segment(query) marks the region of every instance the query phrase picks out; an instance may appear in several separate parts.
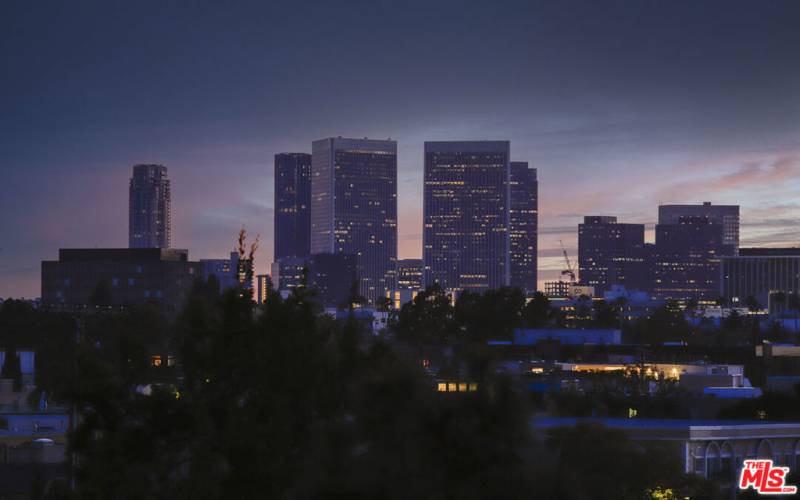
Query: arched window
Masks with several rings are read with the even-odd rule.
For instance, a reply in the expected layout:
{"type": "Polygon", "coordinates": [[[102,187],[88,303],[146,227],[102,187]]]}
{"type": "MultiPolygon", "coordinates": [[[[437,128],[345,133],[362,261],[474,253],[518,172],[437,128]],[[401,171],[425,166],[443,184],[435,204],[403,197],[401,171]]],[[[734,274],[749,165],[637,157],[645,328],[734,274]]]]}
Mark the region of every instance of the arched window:
{"type": "Polygon", "coordinates": [[[691,455],[692,459],[692,471],[696,474],[705,476],[706,469],[705,452],[705,448],[701,445],[697,445],[693,447],[691,455]]]}
{"type": "Polygon", "coordinates": [[[720,449],[721,467],[721,478],[728,479],[734,479],[736,471],[734,462],[735,456],[733,447],[730,442],[725,442],[720,449]]]}
{"type": "Polygon", "coordinates": [[[719,479],[721,475],[721,471],[720,450],[719,445],[715,442],[710,442],[707,447],[705,455],[706,457],[706,477],[710,479],[719,479]]]}
{"type": "Polygon", "coordinates": [[[773,449],[772,445],[769,440],[764,439],[760,441],[756,450],[756,457],[766,459],[774,459],[773,454],[773,449]]]}

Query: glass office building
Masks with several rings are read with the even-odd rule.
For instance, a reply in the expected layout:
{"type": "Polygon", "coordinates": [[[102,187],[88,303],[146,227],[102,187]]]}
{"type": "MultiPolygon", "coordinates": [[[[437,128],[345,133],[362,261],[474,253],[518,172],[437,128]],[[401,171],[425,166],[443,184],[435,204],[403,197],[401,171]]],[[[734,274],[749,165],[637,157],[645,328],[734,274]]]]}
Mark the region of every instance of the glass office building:
{"type": "Polygon", "coordinates": [[[311,155],[306,153],[281,153],[274,156],[274,261],[286,257],[307,257],[310,253],[311,155]]]}
{"type": "Polygon", "coordinates": [[[314,141],[312,145],[311,250],[313,254],[333,253],[356,255],[361,294],[372,304],[396,287],[397,231],[397,142],[390,140],[352,139],[338,137],[314,141]]]}
{"type": "Polygon", "coordinates": [[[515,162],[510,162],[510,195],[509,230],[510,265],[510,285],[521,289],[530,295],[537,290],[538,201],[538,192],[537,169],[529,167],[527,162],[515,162]]]}
{"type": "Polygon", "coordinates": [[[509,222],[510,188],[510,141],[459,141],[454,142],[426,142],[424,152],[424,212],[423,242],[424,279],[426,287],[436,283],[446,290],[468,290],[480,292],[510,284],[509,222]]]}

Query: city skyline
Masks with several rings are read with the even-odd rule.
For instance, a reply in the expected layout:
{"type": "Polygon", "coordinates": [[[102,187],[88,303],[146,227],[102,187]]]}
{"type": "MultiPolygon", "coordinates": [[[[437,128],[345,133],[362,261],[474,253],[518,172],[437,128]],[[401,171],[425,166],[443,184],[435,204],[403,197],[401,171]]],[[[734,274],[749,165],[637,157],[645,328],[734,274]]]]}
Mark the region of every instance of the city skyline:
{"type": "Polygon", "coordinates": [[[792,27],[797,3],[779,1],[760,6],[756,17],[745,2],[601,7],[589,3],[574,11],[554,4],[510,2],[502,9],[467,3],[459,27],[444,22],[455,4],[395,6],[387,2],[340,9],[317,5],[309,19],[302,8],[233,6],[222,15],[213,8],[143,5],[116,7],[93,4],[48,7],[10,3],[0,6],[9,63],[0,119],[2,176],[0,210],[14,216],[0,219],[0,297],[39,296],[39,261],[56,258],[57,248],[126,247],[127,176],[133,163],[167,164],[173,186],[173,247],[189,248],[196,259],[228,256],[240,227],[264,237],[255,272],[264,273],[272,260],[272,158],[277,152],[308,151],[313,137],[338,136],[389,138],[398,141],[398,259],[421,257],[422,144],[427,140],[508,139],[514,144],[514,158],[527,160],[540,179],[539,283],[555,277],[563,266],[558,241],[563,239],[572,258],[577,258],[577,224],[583,216],[599,212],[646,225],[646,241],[652,241],[658,203],[739,204],[742,208],[741,245],[794,246],[800,239],[799,173],[800,99],[795,90],[800,82],[796,51],[800,36],[792,27]],[[356,48],[380,70],[354,79],[347,71],[331,73],[332,63],[354,69],[358,63],[328,56],[356,48]],[[302,42],[309,29],[330,39],[329,47],[302,42]],[[168,22],[150,20],[155,12],[186,21],[177,30],[168,22]],[[495,28],[496,37],[471,37],[480,26],[495,28]],[[514,78],[496,80],[498,74],[514,74],[514,78]],[[476,64],[488,70],[475,75],[476,64]]]}

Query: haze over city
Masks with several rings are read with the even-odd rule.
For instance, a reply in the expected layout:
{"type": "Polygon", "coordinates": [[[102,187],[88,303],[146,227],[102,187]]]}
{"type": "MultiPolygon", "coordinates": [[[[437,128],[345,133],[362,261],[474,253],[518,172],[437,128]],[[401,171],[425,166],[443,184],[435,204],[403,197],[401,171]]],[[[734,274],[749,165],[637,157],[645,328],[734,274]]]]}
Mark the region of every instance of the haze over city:
{"type": "Polygon", "coordinates": [[[327,2],[188,4],[155,2],[3,3],[0,7],[2,69],[0,111],[0,297],[39,296],[41,260],[55,259],[58,247],[126,247],[129,176],[134,163],[159,163],[168,166],[172,183],[173,247],[190,249],[192,259],[226,257],[241,226],[263,237],[255,271],[264,273],[272,260],[273,154],[286,151],[310,151],[311,141],[330,136],[390,138],[398,142],[399,258],[421,257],[423,142],[429,140],[510,139],[513,160],[528,161],[539,173],[539,282],[555,277],[563,266],[559,240],[575,255],[577,224],[584,215],[615,215],[627,222],[646,223],[651,234],[659,203],[727,203],[741,205],[742,245],[795,246],[800,238],[800,92],[800,4],[789,1],[754,2],[380,2],[327,2]]]}

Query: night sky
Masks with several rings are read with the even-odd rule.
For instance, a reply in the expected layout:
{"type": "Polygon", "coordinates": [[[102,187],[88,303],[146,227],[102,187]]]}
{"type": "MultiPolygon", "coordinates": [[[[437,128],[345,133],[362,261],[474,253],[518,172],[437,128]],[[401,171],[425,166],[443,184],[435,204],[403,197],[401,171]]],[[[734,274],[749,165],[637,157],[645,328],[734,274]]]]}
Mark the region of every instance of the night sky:
{"type": "Polygon", "coordinates": [[[538,168],[540,183],[540,279],[551,279],[562,266],[557,241],[562,238],[576,260],[577,223],[583,215],[615,215],[628,222],[654,223],[659,202],[739,203],[742,207],[742,245],[800,245],[800,1],[574,1],[474,2],[418,1],[319,2],[31,1],[3,0],[0,9],[0,297],[39,296],[40,260],[56,258],[59,247],[126,247],[128,182],[134,163],[165,163],[172,181],[173,247],[188,248],[192,259],[226,257],[240,226],[263,236],[257,271],[265,273],[272,258],[273,154],[288,151],[310,151],[311,140],[335,135],[395,139],[399,148],[399,252],[401,259],[421,256],[422,145],[425,140],[510,139],[514,160],[526,160],[538,168]]]}

